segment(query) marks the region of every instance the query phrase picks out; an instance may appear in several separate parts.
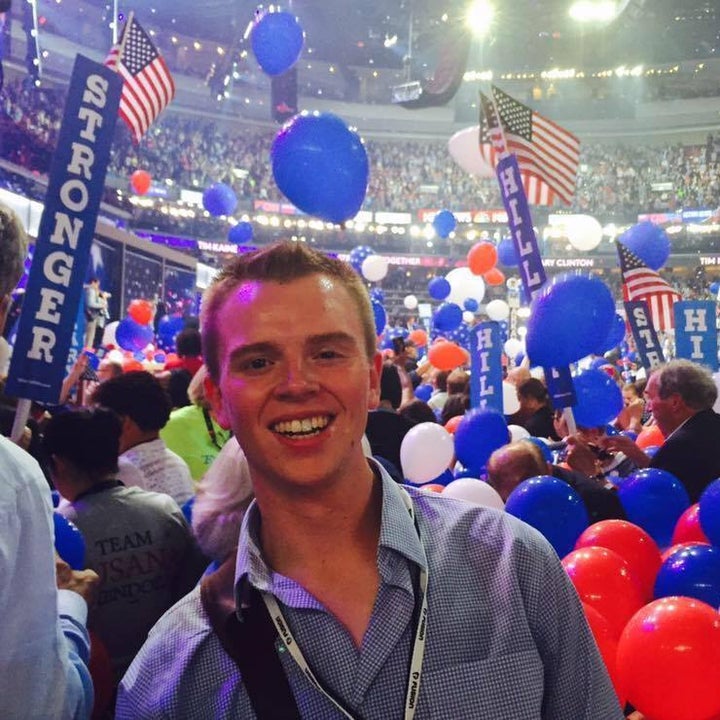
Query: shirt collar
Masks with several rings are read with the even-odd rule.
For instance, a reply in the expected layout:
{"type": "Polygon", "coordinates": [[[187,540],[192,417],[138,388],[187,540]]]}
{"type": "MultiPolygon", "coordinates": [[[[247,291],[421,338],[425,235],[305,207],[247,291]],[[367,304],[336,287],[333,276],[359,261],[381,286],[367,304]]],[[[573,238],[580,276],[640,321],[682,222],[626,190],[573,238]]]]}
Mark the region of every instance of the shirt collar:
{"type": "MultiPolygon", "coordinates": [[[[403,493],[407,492],[393,480],[380,464],[368,457],[370,464],[376,477],[382,484],[381,526],[379,540],[379,547],[388,549],[401,555],[408,560],[422,568],[427,570],[427,561],[418,532],[405,504],[403,493]]],[[[246,577],[250,583],[261,590],[270,591],[273,585],[273,572],[266,563],[262,555],[259,538],[259,533],[261,518],[257,502],[253,500],[245,514],[241,528],[236,561],[235,579],[236,593],[239,608],[241,589],[239,585],[246,577]]]]}

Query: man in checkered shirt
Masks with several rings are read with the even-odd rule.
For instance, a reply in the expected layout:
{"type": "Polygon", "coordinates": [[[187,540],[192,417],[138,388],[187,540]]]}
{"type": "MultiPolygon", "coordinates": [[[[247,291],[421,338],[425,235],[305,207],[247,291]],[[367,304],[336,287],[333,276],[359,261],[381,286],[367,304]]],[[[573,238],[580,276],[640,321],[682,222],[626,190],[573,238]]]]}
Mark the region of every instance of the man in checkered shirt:
{"type": "Polygon", "coordinates": [[[361,279],[345,264],[289,242],[237,257],[219,276],[204,298],[202,314],[203,348],[213,385],[211,395],[218,420],[233,430],[246,455],[255,495],[241,528],[237,557],[231,559],[227,593],[234,613],[247,622],[246,601],[256,588],[282,638],[238,649],[256,659],[269,653],[280,662],[276,712],[258,714],[256,697],[249,699],[250,671],[245,680],[213,630],[199,589],[184,598],[159,621],[120,685],[117,720],[288,717],[328,720],[339,718],[506,718],[516,720],[620,720],[622,713],[572,587],[551,547],[536,531],[505,514],[395,484],[378,464],[364,457],[361,442],[368,409],[377,405],[381,364],[370,303],[361,279]],[[280,687],[286,678],[292,708],[280,707],[280,687]]]}

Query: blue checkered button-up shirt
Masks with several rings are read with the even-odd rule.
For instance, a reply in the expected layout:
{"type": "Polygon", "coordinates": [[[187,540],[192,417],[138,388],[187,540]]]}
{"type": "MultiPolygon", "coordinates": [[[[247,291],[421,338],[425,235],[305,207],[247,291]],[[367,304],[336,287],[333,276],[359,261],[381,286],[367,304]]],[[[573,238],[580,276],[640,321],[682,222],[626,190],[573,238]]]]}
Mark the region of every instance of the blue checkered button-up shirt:
{"type": "MultiPolygon", "coordinates": [[[[416,719],[521,720],[620,720],[623,716],[586,623],[577,596],[550,545],[531,528],[510,516],[437,495],[410,489],[429,568],[427,640],[416,719]]],[[[241,532],[235,580],[246,575],[252,584],[275,595],[304,655],[320,682],[359,720],[402,718],[414,632],[415,590],[423,555],[416,528],[405,510],[398,486],[382,471],[383,492],[382,520],[377,559],[381,582],[372,617],[361,648],[357,648],[344,627],[295,581],[272,572],[265,563],[258,542],[258,508],[251,505],[241,532]]],[[[225,653],[210,626],[196,589],[161,618],[121,683],[116,720],[175,718],[192,720],[256,718],[236,666],[225,653]]],[[[339,720],[342,716],[329,700],[309,683],[278,639],[276,646],[301,715],[309,720],[339,720]]]]}

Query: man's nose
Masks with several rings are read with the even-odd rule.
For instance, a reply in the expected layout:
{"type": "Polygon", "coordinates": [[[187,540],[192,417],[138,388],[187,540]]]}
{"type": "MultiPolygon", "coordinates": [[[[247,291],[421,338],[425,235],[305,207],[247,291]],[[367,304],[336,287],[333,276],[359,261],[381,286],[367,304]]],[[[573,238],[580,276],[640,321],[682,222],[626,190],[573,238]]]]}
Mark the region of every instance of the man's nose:
{"type": "Polygon", "coordinates": [[[288,363],[284,377],[278,389],[279,392],[294,395],[300,395],[316,391],[319,386],[319,374],[318,369],[313,366],[311,362],[304,359],[293,361],[288,363]]]}

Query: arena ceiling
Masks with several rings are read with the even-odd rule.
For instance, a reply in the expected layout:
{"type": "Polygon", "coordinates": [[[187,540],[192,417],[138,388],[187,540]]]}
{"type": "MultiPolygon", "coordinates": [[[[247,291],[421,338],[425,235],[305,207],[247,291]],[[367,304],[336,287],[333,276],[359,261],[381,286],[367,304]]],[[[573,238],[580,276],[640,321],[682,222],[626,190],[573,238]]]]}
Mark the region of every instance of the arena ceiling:
{"type": "MultiPolygon", "coordinates": [[[[584,66],[629,63],[657,63],[711,57],[720,52],[720,10],[717,0],[622,0],[623,11],[619,19],[603,27],[582,27],[568,17],[569,0],[494,0],[497,20],[490,37],[476,44],[473,62],[498,70],[540,69],[555,66],[584,66]]],[[[288,0],[281,6],[297,15],[306,33],[306,56],[345,65],[399,68],[409,61],[422,63],[444,35],[450,33],[463,16],[470,0],[288,0]]],[[[206,40],[214,40],[230,47],[242,43],[242,36],[258,5],[251,0],[149,0],[136,10],[145,18],[152,9],[152,21],[161,27],[206,40]]],[[[107,0],[89,0],[94,4],[111,8],[107,0]]],[[[126,12],[134,7],[121,0],[120,9],[126,12]]]]}

